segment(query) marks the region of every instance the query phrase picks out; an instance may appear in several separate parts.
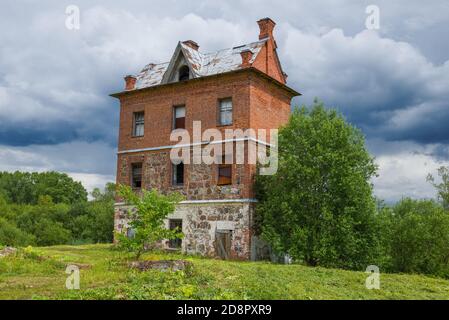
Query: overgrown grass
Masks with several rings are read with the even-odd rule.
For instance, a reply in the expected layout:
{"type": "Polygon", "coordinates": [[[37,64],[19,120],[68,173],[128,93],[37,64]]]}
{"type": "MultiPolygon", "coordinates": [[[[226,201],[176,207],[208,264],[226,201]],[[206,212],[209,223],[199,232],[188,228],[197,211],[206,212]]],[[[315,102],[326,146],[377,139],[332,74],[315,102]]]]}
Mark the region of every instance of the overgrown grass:
{"type": "Polygon", "coordinates": [[[165,272],[154,270],[143,272],[127,268],[128,255],[112,249],[110,245],[84,245],[80,246],[58,246],[20,250],[17,254],[0,258],[0,299],[7,299],[449,299],[449,280],[416,275],[381,274],[381,290],[369,290],[365,288],[366,273],[322,268],[313,268],[300,265],[279,265],[266,262],[246,262],[226,261],[169,253],[146,253],[142,259],[185,259],[193,262],[193,270],[189,272],[165,272]],[[68,264],[76,264],[80,266],[80,290],[66,290],[65,285],[67,275],[64,270],[68,264]]]}

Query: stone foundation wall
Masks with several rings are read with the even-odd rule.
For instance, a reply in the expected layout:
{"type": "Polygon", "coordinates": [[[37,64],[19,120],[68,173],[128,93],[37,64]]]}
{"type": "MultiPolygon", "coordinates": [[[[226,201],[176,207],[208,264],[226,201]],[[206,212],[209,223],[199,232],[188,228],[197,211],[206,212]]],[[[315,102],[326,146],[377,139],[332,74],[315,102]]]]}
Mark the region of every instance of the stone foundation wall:
{"type": "MultiPolygon", "coordinates": [[[[231,239],[230,253],[229,259],[249,260],[251,257],[251,240],[253,228],[253,220],[254,204],[249,202],[223,202],[221,203],[183,203],[178,205],[174,213],[168,217],[165,223],[168,228],[169,223],[169,219],[182,219],[182,230],[184,234],[181,250],[185,253],[213,257],[217,257],[217,231],[225,231],[229,232],[231,239]]],[[[114,227],[117,232],[126,233],[128,226],[127,216],[126,212],[134,209],[128,206],[117,205],[115,209],[115,220],[114,227]]],[[[163,241],[162,246],[168,249],[168,241],[163,241]]]]}

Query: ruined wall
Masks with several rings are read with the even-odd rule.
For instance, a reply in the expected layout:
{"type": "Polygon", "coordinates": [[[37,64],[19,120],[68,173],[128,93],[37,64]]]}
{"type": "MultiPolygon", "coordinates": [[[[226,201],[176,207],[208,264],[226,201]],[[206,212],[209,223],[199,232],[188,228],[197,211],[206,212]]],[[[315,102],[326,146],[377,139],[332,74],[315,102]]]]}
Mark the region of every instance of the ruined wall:
{"type": "MultiPolygon", "coordinates": [[[[229,230],[231,237],[230,259],[249,260],[251,257],[251,243],[254,203],[206,203],[202,204],[198,203],[181,203],[177,207],[174,213],[167,218],[172,219],[182,219],[182,226],[184,237],[182,240],[182,252],[190,254],[198,254],[203,256],[216,257],[217,253],[216,232],[222,230],[229,230]]],[[[126,233],[128,220],[126,218],[126,211],[133,209],[131,207],[122,205],[115,208],[115,231],[126,233]]],[[[168,241],[163,241],[162,246],[168,249],[168,241]]],[[[168,227],[168,220],[166,220],[166,227],[168,227]]]]}

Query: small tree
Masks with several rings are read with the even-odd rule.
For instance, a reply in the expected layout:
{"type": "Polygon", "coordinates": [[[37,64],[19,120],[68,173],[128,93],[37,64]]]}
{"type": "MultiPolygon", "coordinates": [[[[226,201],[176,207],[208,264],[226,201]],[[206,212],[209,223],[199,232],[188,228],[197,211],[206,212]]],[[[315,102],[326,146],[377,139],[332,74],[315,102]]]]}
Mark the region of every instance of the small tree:
{"type": "Polygon", "coordinates": [[[182,195],[178,193],[172,193],[168,195],[163,195],[154,189],[150,191],[143,190],[141,195],[136,194],[129,186],[120,185],[118,191],[119,195],[124,199],[126,203],[135,207],[135,211],[129,211],[128,214],[130,228],[134,231],[132,235],[117,234],[117,238],[119,242],[119,247],[135,253],[137,261],[146,248],[153,246],[159,241],[165,239],[175,239],[182,238],[183,234],[178,230],[170,230],[164,227],[164,220],[170,214],[174,212],[176,204],[183,199],[182,195]]]}
{"type": "Polygon", "coordinates": [[[443,166],[438,169],[438,175],[441,180],[440,184],[436,182],[434,177],[431,173],[427,177],[427,181],[429,181],[437,190],[438,199],[442,204],[445,209],[449,209],[449,167],[445,167],[443,166]]]}

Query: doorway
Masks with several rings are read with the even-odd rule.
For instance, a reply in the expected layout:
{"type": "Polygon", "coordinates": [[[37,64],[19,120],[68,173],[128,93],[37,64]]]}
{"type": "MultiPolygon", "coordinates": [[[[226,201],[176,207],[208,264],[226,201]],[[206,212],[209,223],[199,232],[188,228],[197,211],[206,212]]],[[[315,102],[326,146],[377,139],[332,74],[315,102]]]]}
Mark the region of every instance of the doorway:
{"type": "Polygon", "coordinates": [[[226,260],[230,259],[231,247],[231,241],[232,231],[230,230],[217,230],[216,233],[216,250],[217,256],[221,258],[222,259],[226,260]]]}

